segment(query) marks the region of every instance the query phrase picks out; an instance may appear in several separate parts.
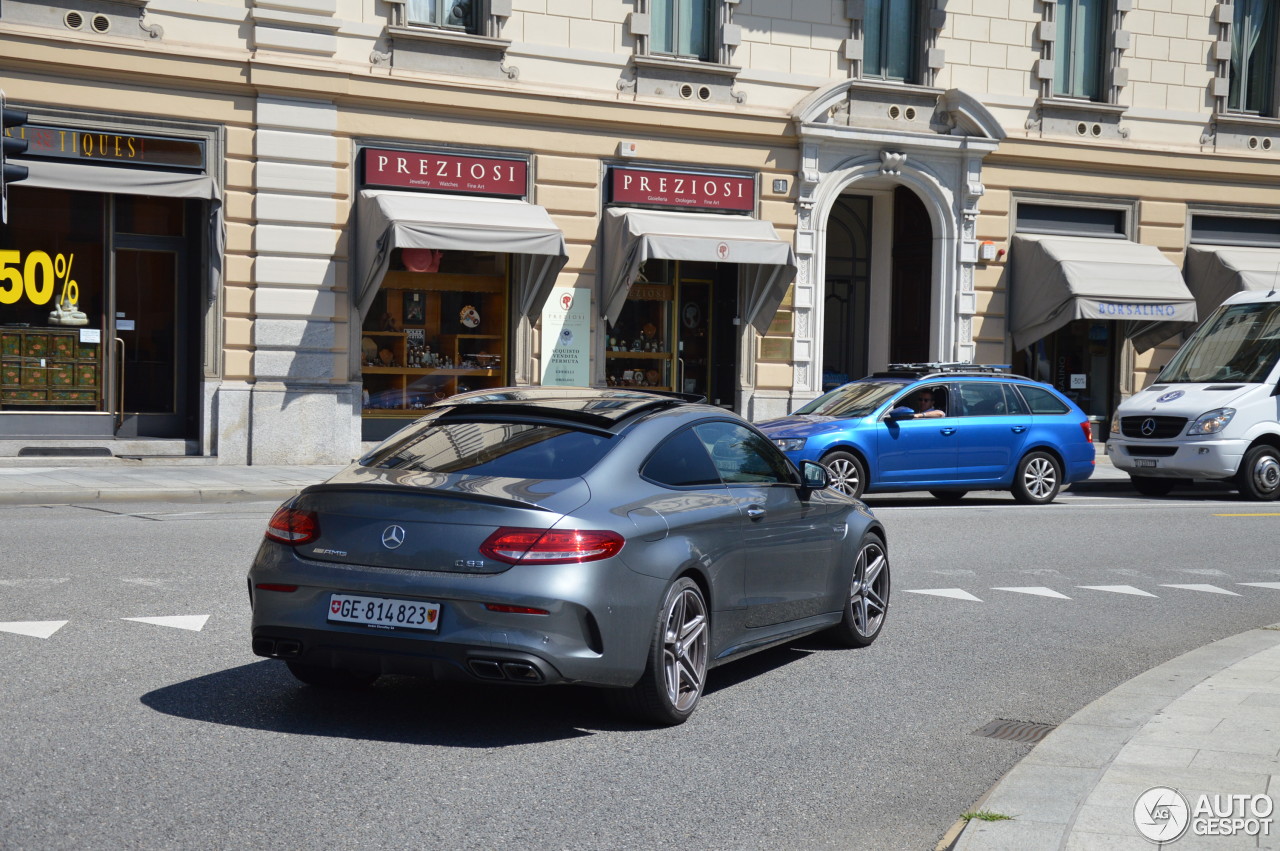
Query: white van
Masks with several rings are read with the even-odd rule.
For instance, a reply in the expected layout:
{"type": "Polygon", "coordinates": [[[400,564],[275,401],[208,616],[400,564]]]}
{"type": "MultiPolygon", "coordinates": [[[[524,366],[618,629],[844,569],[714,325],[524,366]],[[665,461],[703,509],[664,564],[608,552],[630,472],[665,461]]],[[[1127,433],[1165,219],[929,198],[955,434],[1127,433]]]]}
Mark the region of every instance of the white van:
{"type": "Polygon", "coordinates": [[[1161,495],[1192,479],[1228,481],[1250,500],[1275,500],[1280,491],[1280,290],[1273,288],[1271,292],[1245,291],[1228,298],[1191,335],[1151,386],[1124,401],[1116,411],[1106,449],[1115,467],[1129,473],[1136,489],[1144,495],[1161,495]]]}

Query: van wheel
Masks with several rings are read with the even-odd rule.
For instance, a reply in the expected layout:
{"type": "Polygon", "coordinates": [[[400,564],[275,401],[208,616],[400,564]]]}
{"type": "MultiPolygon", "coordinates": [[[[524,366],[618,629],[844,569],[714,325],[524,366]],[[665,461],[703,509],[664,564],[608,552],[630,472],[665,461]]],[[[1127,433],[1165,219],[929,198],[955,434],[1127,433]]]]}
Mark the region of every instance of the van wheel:
{"type": "Polygon", "coordinates": [[[1247,451],[1237,474],[1236,483],[1242,495],[1251,500],[1260,501],[1273,501],[1280,495],[1280,454],[1275,447],[1267,445],[1257,445],[1247,451]]]}
{"type": "Polygon", "coordinates": [[[1145,496],[1163,496],[1168,494],[1179,484],[1178,480],[1172,479],[1137,476],[1131,476],[1131,484],[1138,493],[1145,496]]]}
{"type": "Polygon", "coordinates": [[[1061,486],[1061,472],[1058,464],[1053,457],[1043,452],[1036,451],[1027,454],[1019,463],[1012,487],[1012,494],[1018,503],[1039,505],[1053,502],[1061,486]]]}
{"type": "Polygon", "coordinates": [[[845,451],[836,451],[828,454],[822,458],[822,463],[827,467],[830,481],[828,486],[839,492],[855,498],[860,497],[864,491],[866,475],[864,467],[857,457],[845,451]]]}

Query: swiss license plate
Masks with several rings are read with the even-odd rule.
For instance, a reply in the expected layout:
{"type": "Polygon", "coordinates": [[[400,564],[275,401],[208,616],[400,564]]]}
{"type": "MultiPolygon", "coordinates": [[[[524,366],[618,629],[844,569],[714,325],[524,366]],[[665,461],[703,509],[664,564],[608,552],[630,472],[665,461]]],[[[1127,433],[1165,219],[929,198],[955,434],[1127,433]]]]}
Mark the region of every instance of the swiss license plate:
{"type": "Polygon", "coordinates": [[[1135,467],[1146,468],[1153,468],[1157,467],[1157,459],[1143,459],[1139,458],[1135,460],[1135,467]]]}
{"type": "Polygon", "coordinates": [[[359,624],[381,629],[408,629],[434,632],[438,630],[441,607],[438,603],[397,599],[367,597],[347,594],[333,594],[330,599],[327,615],[328,622],[359,624]]]}

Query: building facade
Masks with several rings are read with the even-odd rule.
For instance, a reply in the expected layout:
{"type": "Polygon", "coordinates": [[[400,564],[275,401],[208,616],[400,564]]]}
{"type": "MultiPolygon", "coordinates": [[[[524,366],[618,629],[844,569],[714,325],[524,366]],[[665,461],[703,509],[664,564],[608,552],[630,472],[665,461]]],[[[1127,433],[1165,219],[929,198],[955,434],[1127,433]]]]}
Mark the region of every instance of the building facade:
{"type": "Polygon", "coordinates": [[[1260,48],[1278,37],[1270,4],[1111,0],[1111,4],[911,0],[293,0],[7,0],[0,8],[0,89],[24,112],[28,179],[10,186],[8,224],[0,228],[0,453],[90,445],[114,452],[202,454],[223,463],[345,463],[439,397],[508,384],[610,384],[698,392],[755,420],[783,414],[838,383],[895,362],[1006,362],[1069,391],[1102,425],[1120,398],[1145,384],[1213,294],[1198,280],[1220,280],[1231,263],[1265,268],[1280,243],[1274,58],[1260,48]]]}

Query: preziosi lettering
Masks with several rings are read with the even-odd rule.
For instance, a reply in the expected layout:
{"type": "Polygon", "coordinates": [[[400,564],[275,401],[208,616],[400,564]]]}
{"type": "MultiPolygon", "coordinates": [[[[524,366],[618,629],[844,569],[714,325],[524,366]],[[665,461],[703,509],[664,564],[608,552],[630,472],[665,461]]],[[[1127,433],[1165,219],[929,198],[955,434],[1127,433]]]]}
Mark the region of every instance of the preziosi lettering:
{"type": "Polygon", "coordinates": [[[623,175],[623,190],[637,189],[642,192],[672,193],[677,196],[701,195],[709,197],[743,198],[745,181],[718,181],[714,179],[702,179],[662,175],[651,178],[647,175],[635,175],[627,173],[623,175]],[[638,180],[638,186],[632,186],[638,180]]]}
{"type": "Polygon", "coordinates": [[[450,179],[495,180],[516,181],[515,164],[473,162],[467,166],[460,160],[416,158],[417,167],[416,176],[408,158],[403,156],[391,157],[380,153],[377,158],[377,170],[385,173],[390,165],[394,173],[410,176],[450,179]]]}

